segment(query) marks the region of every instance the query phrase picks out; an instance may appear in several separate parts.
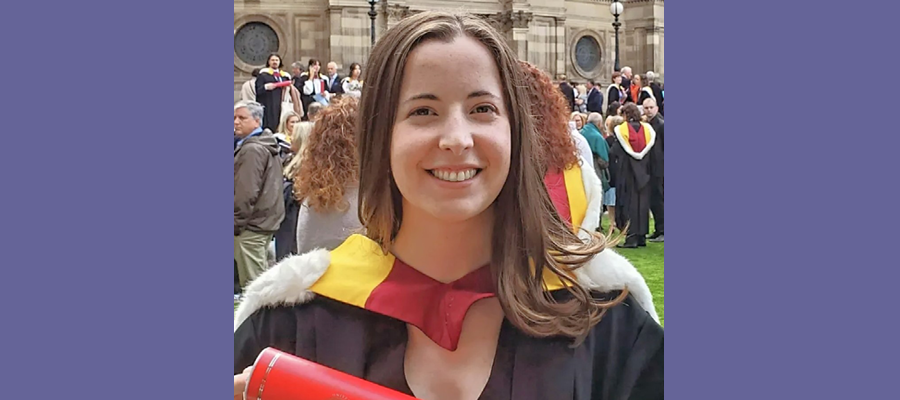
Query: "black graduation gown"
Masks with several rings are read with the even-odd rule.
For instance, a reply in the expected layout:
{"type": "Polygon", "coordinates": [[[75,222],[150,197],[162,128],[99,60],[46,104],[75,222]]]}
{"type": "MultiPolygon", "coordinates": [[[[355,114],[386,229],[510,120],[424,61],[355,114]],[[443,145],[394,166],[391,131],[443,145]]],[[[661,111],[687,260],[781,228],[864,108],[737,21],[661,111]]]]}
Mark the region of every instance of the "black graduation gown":
{"type": "Polygon", "coordinates": [[[642,106],[644,101],[645,100],[649,98],[653,98],[653,96],[651,96],[652,90],[649,94],[643,87],[639,92],[639,98],[637,104],[642,106]]]}
{"type": "MultiPolygon", "coordinates": [[[[658,149],[655,142],[656,138],[655,131],[651,133],[651,142],[647,143],[645,155],[640,159],[631,154],[623,143],[624,139],[619,134],[619,130],[624,128],[624,124],[614,129],[617,140],[609,152],[616,157],[616,190],[617,226],[622,227],[628,226],[627,244],[637,243],[648,234],[649,226],[650,194],[651,190],[649,185],[651,177],[653,158],[658,149]]],[[[644,128],[653,129],[647,124],[643,124],[644,128]]]]}
{"type": "MultiPolygon", "coordinates": [[[[465,315],[471,304],[492,292],[491,271],[486,266],[452,283],[443,284],[424,275],[393,256],[384,254],[377,243],[355,233],[333,251],[320,249],[282,260],[246,287],[244,300],[235,312],[234,333],[234,373],[238,374],[253,363],[263,348],[272,347],[406,394],[413,395],[405,379],[404,368],[408,324],[418,327],[436,343],[449,351],[455,351],[465,315]]],[[[536,338],[528,336],[505,320],[502,325],[490,377],[480,399],[499,400],[594,400],[663,399],[663,331],[654,307],[650,290],[640,273],[625,258],[611,250],[605,250],[592,258],[582,270],[592,281],[578,281],[599,299],[609,299],[627,287],[630,293],[623,303],[608,310],[579,346],[573,348],[570,338],[536,338]],[[596,282],[603,282],[603,293],[596,282]]],[[[545,280],[550,295],[560,302],[572,295],[559,284],[545,280]]]]}
{"type": "Polygon", "coordinates": [[[298,90],[300,94],[300,98],[304,115],[301,119],[304,121],[308,121],[308,107],[314,100],[313,96],[304,94],[303,89],[304,84],[309,78],[308,72],[304,72],[298,77],[294,78],[294,85],[298,90]]]}
{"type": "MultiPolygon", "coordinates": [[[[490,377],[480,399],[499,400],[624,400],[629,399],[650,400],[663,398],[664,346],[663,329],[629,296],[624,303],[609,310],[580,346],[571,349],[571,339],[537,339],[524,334],[507,321],[503,323],[490,377]]],[[[269,346],[367,380],[409,395],[413,395],[406,381],[403,368],[407,337],[407,323],[323,297],[317,297],[310,302],[302,305],[263,308],[255,312],[235,332],[234,373],[238,374],[253,363],[260,351],[269,346]]],[[[569,295],[566,290],[554,291],[554,297],[561,299],[569,295]]]]}
{"type": "Polygon", "coordinates": [[[281,112],[281,106],[283,99],[285,88],[281,87],[270,90],[266,90],[263,86],[267,83],[276,83],[291,79],[290,76],[282,72],[282,76],[278,77],[269,72],[271,70],[263,69],[257,77],[256,84],[257,102],[264,106],[263,127],[277,133],[277,129],[280,122],[281,112]]]}
{"type": "Polygon", "coordinates": [[[607,100],[608,98],[607,104],[606,115],[609,116],[609,106],[615,102],[619,102],[620,106],[623,104],[624,99],[620,97],[620,93],[615,86],[609,86],[607,93],[607,100]]]}

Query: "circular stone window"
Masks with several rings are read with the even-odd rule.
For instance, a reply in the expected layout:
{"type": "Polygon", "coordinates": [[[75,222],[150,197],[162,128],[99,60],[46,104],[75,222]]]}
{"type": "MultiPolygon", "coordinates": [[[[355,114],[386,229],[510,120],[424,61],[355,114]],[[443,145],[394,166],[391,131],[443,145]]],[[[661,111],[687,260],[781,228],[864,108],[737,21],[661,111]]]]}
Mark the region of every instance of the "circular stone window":
{"type": "Polygon", "coordinates": [[[582,36],[577,42],[575,48],[575,56],[576,62],[579,68],[584,71],[592,71],[596,69],[600,63],[600,48],[599,44],[595,38],[591,36],[582,36]]]}
{"type": "Polygon", "coordinates": [[[242,26],[235,35],[234,42],[234,49],[235,53],[241,61],[251,65],[265,65],[269,54],[277,51],[279,47],[279,40],[277,34],[271,27],[264,23],[260,22],[251,22],[242,26]]]}

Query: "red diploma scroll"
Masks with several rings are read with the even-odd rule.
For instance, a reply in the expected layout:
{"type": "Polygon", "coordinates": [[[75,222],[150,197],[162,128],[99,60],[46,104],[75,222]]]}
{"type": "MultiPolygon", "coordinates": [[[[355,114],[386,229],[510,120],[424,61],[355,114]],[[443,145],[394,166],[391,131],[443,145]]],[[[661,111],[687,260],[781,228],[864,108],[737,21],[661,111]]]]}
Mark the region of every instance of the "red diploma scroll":
{"type": "Polygon", "coordinates": [[[289,86],[293,83],[291,81],[284,81],[282,82],[274,83],[274,88],[285,87],[289,86]]]}
{"type": "Polygon", "coordinates": [[[409,396],[344,373],[272,348],[267,348],[261,352],[254,364],[251,376],[249,378],[244,396],[245,400],[417,400],[409,396]]]}

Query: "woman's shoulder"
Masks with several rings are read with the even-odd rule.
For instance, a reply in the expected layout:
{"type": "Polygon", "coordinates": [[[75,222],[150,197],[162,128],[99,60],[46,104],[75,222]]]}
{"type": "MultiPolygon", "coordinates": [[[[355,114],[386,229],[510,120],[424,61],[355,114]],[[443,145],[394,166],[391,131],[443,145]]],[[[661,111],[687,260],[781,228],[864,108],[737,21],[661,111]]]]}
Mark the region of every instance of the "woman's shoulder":
{"type": "Polygon", "coordinates": [[[372,290],[367,285],[390,270],[391,258],[383,253],[377,243],[359,234],[352,234],[332,251],[321,248],[299,255],[291,255],[280,261],[249,284],[244,291],[244,299],[235,312],[234,319],[234,327],[235,331],[252,315],[263,309],[278,307],[293,307],[311,303],[313,299],[321,296],[359,308],[363,308],[366,290],[372,290]]]}
{"type": "Polygon", "coordinates": [[[642,274],[633,266],[629,260],[611,248],[607,248],[595,256],[585,265],[574,272],[579,282],[593,293],[602,295],[627,289],[632,300],[647,316],[658,324],[660,320],[653,302],[653,296],[642,274]]]}

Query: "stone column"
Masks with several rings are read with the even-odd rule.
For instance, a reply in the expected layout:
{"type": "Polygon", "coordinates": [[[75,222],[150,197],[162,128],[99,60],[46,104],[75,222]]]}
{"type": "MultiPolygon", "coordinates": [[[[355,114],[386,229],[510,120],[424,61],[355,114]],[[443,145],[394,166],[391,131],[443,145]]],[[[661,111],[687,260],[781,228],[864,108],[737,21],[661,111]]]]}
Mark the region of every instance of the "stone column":
{"type": "Polygon", "coordinates": [[[513,50],[517,55],[520,60],[528,60],[528,36],[530,28],[529,25],[533,18],[533,13],[519,10],[510,13],[511,29],[509,36],[509,44],[513,50]]]}
{"type": "Polygon", "coordinates": [[[555,70],[553,71],[554,75],[554,79],[558,79],[560,74],[568,74],[566,66],[566,57],[567,53],[566,42],[566,17],[555,17],[555,70]]]}
{"type": "Polygon", "coordinates": [[[322,63],[321,70],[324,71],[328,62],[333,61],[341,63],[344,58],[343,49],[343,37],[342,20],[343,6],[338,6],[330,5],[326,12],[328,24],[328,29],[327,29],[329,41],[328,52],[322,55],[323,59],[319,61],[322,63]]]}
{"type": "Polygon", "coordinates": [[[661,79],[664,72],[663,57],[663,41],[664,21],[663,17],[664,7],[664,0],[633,0],[625,3],[625,9],[623,17],[625,38],[626,45],[622,60],[622,66],[631,66],[635,74],[643,74],[650,70],[660,74],[661,79]]]}

